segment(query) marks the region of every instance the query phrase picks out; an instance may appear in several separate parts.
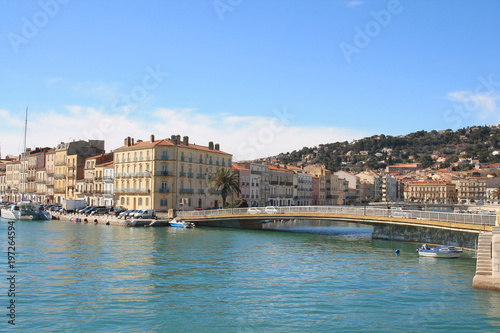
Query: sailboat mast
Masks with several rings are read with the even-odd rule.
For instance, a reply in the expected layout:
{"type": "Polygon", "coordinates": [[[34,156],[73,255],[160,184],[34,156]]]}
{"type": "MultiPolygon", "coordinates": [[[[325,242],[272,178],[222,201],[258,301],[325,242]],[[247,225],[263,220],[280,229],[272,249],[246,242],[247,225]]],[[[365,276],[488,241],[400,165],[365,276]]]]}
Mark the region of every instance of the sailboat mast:
{"type": "Polygon", "coordinates": [[[27,135],[28,114],[28,107],[26,107],[25,116],[24,136],[23,141],[23,151],[21,165],[21,201],[23,200],[26,188],[26,173],[25,175],[27,159],[26,155],[27,135]]]}

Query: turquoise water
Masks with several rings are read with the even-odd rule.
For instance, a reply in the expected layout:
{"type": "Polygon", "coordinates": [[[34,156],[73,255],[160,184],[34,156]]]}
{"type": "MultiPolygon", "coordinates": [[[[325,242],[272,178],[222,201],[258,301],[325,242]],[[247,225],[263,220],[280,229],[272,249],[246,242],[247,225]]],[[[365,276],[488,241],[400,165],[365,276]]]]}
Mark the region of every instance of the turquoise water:
{"type": "MultiPolygon", "coordinates": [[[[16,328],[23,331],[114,332],[429,332],[500,332],[500,293],[472,289],[471,282],[475,269],[475,260],[470,258],[452,259],[419,258],[415,252],[417,244],[371,240],[369,230],[355,224],[338,224],[322,222],[266,224],[266,228],[283,228],[277,231],[258,231],[205,228],[186,229],[168,228],[130,228],[56,221],[39,222],[16,222],[16,328]],[[402,250],[398,256],[393,252],[396,248],[402,250]]],[[[12,328],[7,322],[7,253],[7,222],[0,220],[0,240],[3,256],[0,269],[2,320],[0,330],[12,328]]]]}

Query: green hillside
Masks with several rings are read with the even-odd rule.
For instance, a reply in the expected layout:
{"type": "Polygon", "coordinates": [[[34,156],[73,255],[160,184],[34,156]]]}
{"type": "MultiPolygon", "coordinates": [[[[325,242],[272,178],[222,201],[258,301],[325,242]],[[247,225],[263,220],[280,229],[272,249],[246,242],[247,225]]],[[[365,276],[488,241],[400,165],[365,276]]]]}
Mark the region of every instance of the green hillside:
{"type": "Polygon", "coordinates": [[[281,163],[297,165],[322,164],[328,169],[334,171],[342,170],[361,171],[367,168],[375,169],[381,169],[396,163],[410,163],[421,162],[425,168],[429,167],[438,169],[452,167],[454,171],[473,169],[472,161],[478,161],[482,163],[500,163],[500,156],[493,152],[500,150],[500,126],[475,126],[460,129],[456,131],[449,130],[437,131],[420,131],[401,136],[377,135],[350,142],[340,142],[324,144],[311,148],[305,147],[300,150],[280,155],[279,159],[281,163]],[[470,162],[462,162],[460,166],[455,163],[461,159],[468,159],[470,162]]]}

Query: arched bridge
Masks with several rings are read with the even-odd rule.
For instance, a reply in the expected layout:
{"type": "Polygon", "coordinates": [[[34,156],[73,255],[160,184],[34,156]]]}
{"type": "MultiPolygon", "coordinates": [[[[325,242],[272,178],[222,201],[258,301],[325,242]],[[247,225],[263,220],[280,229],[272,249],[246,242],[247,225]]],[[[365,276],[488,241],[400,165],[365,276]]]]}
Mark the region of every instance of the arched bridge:
{"type": "Polygon", "coordinates": [[[367,206],[293,206],[291,207],[247,208],[223,209],[200,211],[178,211],[176,216],[201,226],[210,226],[236,228],[257,229],[262,229],[262,221],[271,220],[334,220],[366,223],[374,226],[373,238],[432,243],[447,244],[471,248],[476,248],[477,237],[481,233],[491,231],[497,222],[496,215],[411,210],[374,208],[367,206]]]}

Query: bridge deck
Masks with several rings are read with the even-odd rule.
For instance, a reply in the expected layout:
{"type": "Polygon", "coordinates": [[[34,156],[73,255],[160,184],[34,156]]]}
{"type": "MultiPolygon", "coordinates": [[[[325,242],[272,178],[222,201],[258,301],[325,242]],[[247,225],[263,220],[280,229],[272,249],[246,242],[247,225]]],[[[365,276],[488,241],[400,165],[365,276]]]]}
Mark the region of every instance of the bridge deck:
{"type": "Polygon", "coordinates": [[[390,217],[346,214],[316,213],[304,213],[289,213],[267,214],[216,214],[193,216],[194,215],[182,217],[185,220],[193,222],[210,221],[216,220],[220,221],[241,220],[278,220],[301,219],[339,220],[344,221],[359,222],[371,224],[391,224],[406,225],[444,229],[465,231],[478,233],[492,230],[492,226],[488,225],[478,225],[465,223],[419,219],[396,217],[390,217]]]}

